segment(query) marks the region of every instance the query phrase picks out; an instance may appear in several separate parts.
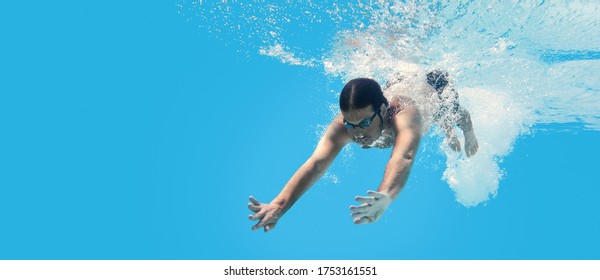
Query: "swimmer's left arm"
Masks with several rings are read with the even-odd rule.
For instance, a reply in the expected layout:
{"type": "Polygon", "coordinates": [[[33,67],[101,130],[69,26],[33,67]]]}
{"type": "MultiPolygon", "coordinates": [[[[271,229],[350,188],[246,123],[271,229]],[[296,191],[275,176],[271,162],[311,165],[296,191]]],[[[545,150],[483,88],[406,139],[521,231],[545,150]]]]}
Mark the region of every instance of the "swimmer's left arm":
{"type": "Polygon", "coordinates": [[[392,124],[396,137],[394,145],[390,159],[387,164],[382,182],[377,191],[389,196],[393,200],[396,198],[404,186],[408,178],[419,146],[422,123],[421,117],[417,109],[413,107],[407,107],[396,115],[392,124]]]}
{"type": "Polygon", "coordinates": [[[359,206],[351,206],[352,216],[355,224],[363,224],[375,222],[382,216],[385,210],[393,200],[397,197],[407,181],[420,141],[421,119],[420,115],[416,109],[411,107],[407,107],[394,116],[393,127],[396,137],[394,146],[391,157],[386,166],[383,179],[377,191],[369,191],[368,196],[362,197],[356,197],[356,201],[365,203],[359,206]]]}

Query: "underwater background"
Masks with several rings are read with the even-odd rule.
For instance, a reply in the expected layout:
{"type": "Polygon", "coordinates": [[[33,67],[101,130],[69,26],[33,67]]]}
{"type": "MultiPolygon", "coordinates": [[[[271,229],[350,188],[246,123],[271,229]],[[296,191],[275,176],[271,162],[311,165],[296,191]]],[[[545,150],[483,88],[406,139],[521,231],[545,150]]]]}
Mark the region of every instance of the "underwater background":
{"type": "Polygon", "coordinates": [[[593,1],[461,1],[322,1],[289,1],[284,5],[275,1],[82,2],[81,1],[5,3],[0,11],[0,191],[0,259],[599,259],[600,210],[596,160],[600,155],[600,84],[599,4],[593,1]],[[351,144],[343,150],[324,177],[307,192],[268,234],[250,231],[248,195],[269,202],[313,151],[321,134],[337,112],[337,95],[347,80],[357,76],[371,77],[383,83],[392,75],[432,69],[447,69],[464,105],[471,113],[480,145],[479,153],[470,159],[447,150],[436,127],[424,138],[407,185],[379,222],[369,225],[353,225],[349,209],[355,196],[378,187],[391,150],[363,150],[351,144]]]}

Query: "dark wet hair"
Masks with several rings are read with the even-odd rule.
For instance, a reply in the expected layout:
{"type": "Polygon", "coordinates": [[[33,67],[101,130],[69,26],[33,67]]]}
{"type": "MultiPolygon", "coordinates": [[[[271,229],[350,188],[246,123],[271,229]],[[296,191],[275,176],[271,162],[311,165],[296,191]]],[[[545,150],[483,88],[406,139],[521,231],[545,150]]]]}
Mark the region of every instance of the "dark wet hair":
{"type": "Polygon", "coordinates": [[[375,80],[367,78],[359,78],[349,81],[344,87],[340,95],[340,109],[343,111],[347,111],[350,109],[360,109],[365,108],[371,104],[373,111],[375,111],[383,104],[388,105],[388,101],[383,95],[380,85],[375,80]]]}

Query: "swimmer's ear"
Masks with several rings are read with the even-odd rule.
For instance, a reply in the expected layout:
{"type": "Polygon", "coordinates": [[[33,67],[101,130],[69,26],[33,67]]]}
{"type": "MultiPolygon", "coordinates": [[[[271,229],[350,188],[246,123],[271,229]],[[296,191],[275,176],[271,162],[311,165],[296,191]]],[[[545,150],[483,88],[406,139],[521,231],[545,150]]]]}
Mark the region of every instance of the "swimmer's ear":
{"type": "Polygon", "coordinates": [[[387,105],[386,107],[385,103],[382,103],[380,107],[380,110],[382,117],[386,117],[387,113],[387,105]]]}
{"type": "Polygon", "coordinates": [[[383,119],[387,119],[388,118],[388,114],[387,107],[385,104],[386,103],[381,103],[381,106],[379,108],[379,114],[383,119]]]}

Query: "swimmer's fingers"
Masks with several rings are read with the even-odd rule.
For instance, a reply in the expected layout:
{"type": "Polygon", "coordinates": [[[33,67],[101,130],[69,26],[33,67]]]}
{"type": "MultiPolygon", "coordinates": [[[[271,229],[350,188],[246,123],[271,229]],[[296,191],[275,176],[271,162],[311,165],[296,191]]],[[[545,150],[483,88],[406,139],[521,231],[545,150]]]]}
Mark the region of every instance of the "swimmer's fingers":
{"type": "Polygon", "coordinates": [[[354,224],[365,224],[372,223],[373,221],[370,217],[366,216],[362,216],[362,217],[354,219],[354,224]]]}
{"type": "Polygon", "coordinates": [[[360,202],[369,203],[373,203],[375,200],[375,198],[370,196],[357,196],[355,199],[355,201],[360,202]]]}
{"type": "Polygon", "coordinates": [[[254,212],[259,212],[261,209],[261,207],[251,203],[248,203],[248,206],[249,210],[253,211],[254,212]]]}
{"type": "MultiPolygon", "coordinates": [[[[277,219],[271,214],[267,214],[261,219],[259,223],[252,227],[252,230],[255,230],[264,227],[269,224],[275,224],[277,219]]],[[[267,231],[269,230],[265,230],[265,232],[267,231]]]]}
{"type": "Polygon", "coordinates": [[[250,229],[255,230],[260,228],[265,226],[264,225],[266,224],[266,219],[263,219],[260,221],[250,229]]]}
{"type": "Polygon", "coordinates": [[[264,217],[265,213],[263,212],[259,212],[253,215],[252,214],[247,217],[251,220],[260,220],[264,217]]]}
{"type": "Polygon", "coordinates": [[[277,223],[270,223],[272,224],[268,224],[264,227],[264,231],[265,233],[275,228],[276,224],[277,223]]]}
{"type": "Polygon", "coordinates": [[[369,204],[366,204],[366,203],[359,206],[357,206],[351,205],[350,208],[351,211],[356,213],[357,212],[364,212],[369,208],[369,204]]]}
{"type": "Polygon", "coordinates": [[[249,220],[255,221],[253,220],[259,220],[260,218],[255,215],[249,214],[251,215],[248,215],[249,220]]]}
{"type": "Polygon", "coordinates": [[[253,204],[257,206],[259,206],[262,204],[252,196],[250,196],[249,199],[252,203],[253,204]]]}
{"type": "Polygon", "coordinates": [[[261,223],[260,222],[258,223],[251,228],[253,230],[260,229],[258,228],[262,227],[261,223]]]}
{"type": "Polygon", "coordinates": [[[370,195],[369,196],[376,198],[374,199],[379,199],[387,197],[383,194],[372,190],[370,190],[366,192],[370,195]]]}
{"type": "Polygon", "coordinates": [[[351,214],[351,218],[355,219],[358,218],[362,217],[366,215],[366,212],[356,212],[351,214]]]}

